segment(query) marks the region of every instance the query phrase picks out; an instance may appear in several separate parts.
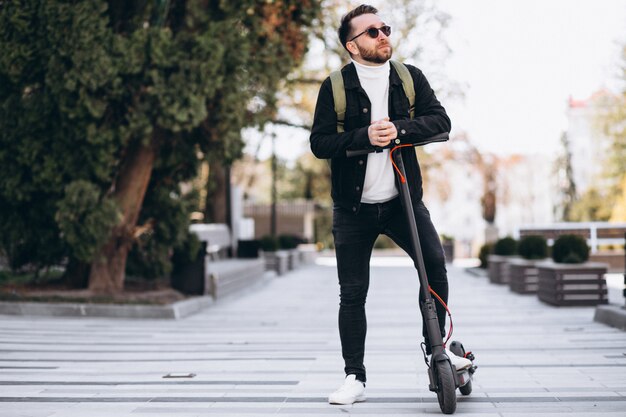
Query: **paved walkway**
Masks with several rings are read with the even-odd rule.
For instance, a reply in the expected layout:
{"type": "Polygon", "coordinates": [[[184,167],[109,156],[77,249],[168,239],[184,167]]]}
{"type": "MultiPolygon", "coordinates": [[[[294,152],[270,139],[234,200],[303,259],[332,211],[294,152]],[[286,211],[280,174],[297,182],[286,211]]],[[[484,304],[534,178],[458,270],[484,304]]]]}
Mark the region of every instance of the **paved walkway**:
{"type": "MultiPolygon", "coordinates": [[[[280,415],[305,417],[360,415],[376,416],[441,415],[434,394],[428,391],[425,365],[418,350],[420,320],[416,304],[417,280],[406,259],[374,258],[368,309],[369,330],[366,351],[368,401],[352,406],[331,406],[326,403],[327,394],[342,382],[342,366],[336,321],[338,298],[333,258],[320,258],[318,264],[277,278],[256,292],[222,301],[201,313],[183,320],[68,319],[0,316],[0,416],[73,416],[77,417],[116,416],[249,416],[280,415]],[[177,376],[193,373],[193,378],[164,378],[167,374],[177,376]]],[[[626,333],[592,321],[594,308],[554,308],[541,303],[533,296],[522,296],[456,268],[450,268],[451,298],[455,328],[455,337],[476,354],[478,367],[472,395],[458,399],[457,415],[473,416],[626,416],[626,333]]]]}

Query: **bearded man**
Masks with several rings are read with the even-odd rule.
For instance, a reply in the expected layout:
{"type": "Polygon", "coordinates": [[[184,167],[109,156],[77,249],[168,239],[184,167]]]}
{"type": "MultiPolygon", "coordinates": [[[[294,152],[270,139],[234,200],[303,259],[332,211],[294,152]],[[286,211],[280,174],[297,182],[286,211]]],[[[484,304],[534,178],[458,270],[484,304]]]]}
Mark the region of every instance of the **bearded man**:
{"type": "MultiPolygon", "coordinates": [[[[329,396],[330,404],[349,404],[365,400],[366,370],[364,364],[364,347],[367,328],[365,310],[365,302],[369,285],[369,263],[374,242],[381,233],[387,235],[411,256],[410,234],[398,194],[398,188],[387,146],[391,144],[414,144],[438,134],[450,131],[450,120],[422,72],[414,66],[406,65],[411,76],[415,92],[414,117],[410,117],[409,101],[404,91],[401,78],[389,61],[394,51],[390,43],[391,29],[378,15],[374,6],[361,5],[343,16],[338,32],[339,39],[353,61],[341,70],[345,91],[346,105],[343,129],[339,129],[330,77],[323,82],[318,96],[310,140],[311,150],[317,158],[330,159],[333,207],[333,231],[340,291],[339,330],[346,376],[340,388],[329,396]],[[346,150],[377,150],[365,156],[346,158],[346,150]]],[[[443,249],[427,209],[422,200],[422,178],[413,147],[404,147],[397,151],[402,152],[429,284],[446,303],[448,298],[448,282],[443,249]]],[[[459,370],[472,365],[470,361],[446,351],[454,366],[459,370]]],[[[444,307],[438,303],[437,308],[440,329],[443,337],[446,317],[444,307]]],[[[425,339],[428,354],[430,345],[425,339]]],[[[422,335],[427,339],[425,327],[422,335]]]]}

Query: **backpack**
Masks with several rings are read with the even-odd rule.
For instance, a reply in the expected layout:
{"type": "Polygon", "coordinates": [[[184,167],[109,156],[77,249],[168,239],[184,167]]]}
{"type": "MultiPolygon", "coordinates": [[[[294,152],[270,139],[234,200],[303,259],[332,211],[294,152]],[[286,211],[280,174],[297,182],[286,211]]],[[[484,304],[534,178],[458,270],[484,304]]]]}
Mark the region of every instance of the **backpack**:
{"type": "MultiPolygon", "coordinates": [[[[331,72],[330,77],[334,102],[334,106],[337,117],[337,132],[340,133],[344,132],[344,124],[346,108],[346,97],[343,78],[340,70],[331,72]]],[[[414,116],[415,91],[412,77],[408,69],[404,64],[390,59],[390,62],[398,74],[401,80],[405,94],[409,101],[409,110],[411,120],[414,116]]]]}

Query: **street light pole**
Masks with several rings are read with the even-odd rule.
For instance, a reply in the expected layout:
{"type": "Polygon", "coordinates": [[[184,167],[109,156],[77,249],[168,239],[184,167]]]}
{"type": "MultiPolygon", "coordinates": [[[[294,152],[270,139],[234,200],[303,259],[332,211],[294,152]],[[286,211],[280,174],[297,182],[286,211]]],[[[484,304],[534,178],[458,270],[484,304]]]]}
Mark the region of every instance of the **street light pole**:
{"type": "Polygon", "coordinates": [[[276,136],[273,132],[271,138],[272,148],[271,167],[272,175],[271,198],[271,209],[270,228],[271,236],[276,239],[277,233],[276,229],[277,225],[276,213],[277,191],[276,187],[277,177],[277,162],[275,146],[275,140],[276,136]]]}

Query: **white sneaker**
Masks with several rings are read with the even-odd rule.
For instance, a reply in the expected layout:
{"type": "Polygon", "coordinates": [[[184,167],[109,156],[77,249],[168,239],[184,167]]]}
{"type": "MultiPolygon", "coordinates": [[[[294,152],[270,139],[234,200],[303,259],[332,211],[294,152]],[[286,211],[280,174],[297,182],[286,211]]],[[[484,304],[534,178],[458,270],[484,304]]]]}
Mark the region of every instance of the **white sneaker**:
{"type": "Polygon", "coordinates": [[[351,374],[346,377],[342,386],[330,395],[328,399],[330,404],[349,405],[358,402],[365,401],[366,398],[364,393],[365,389],[363,382],[357,380],[355,374],[351,374]]]}
{"type": "Polygon", "coordinates": [[[472,362],[469,359],[455,355],[453,352],[446,348],[445,351],[451,362],[457,371],[469,368],[472,366],[472,362]]]}

